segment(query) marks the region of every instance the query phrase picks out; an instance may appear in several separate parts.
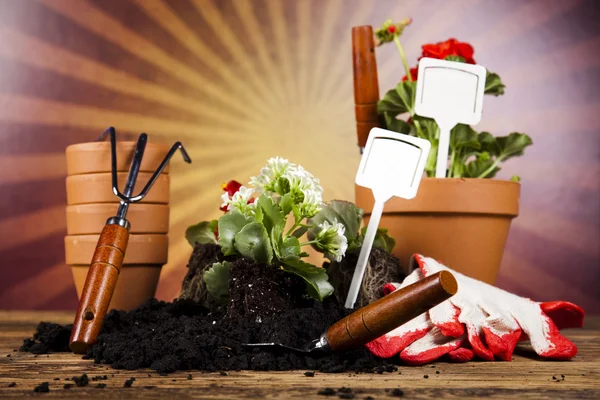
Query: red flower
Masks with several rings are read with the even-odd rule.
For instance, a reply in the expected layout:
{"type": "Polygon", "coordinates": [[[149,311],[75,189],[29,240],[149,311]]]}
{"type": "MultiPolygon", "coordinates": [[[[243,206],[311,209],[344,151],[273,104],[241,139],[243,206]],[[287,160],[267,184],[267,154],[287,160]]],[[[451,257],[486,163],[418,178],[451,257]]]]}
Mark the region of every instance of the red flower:
{"type": "Polygon", "coordinates": [[[393,33],[392,34],[396,31],[396,27],[394,25],[390,25],[387,29],[389,33],[393,33]]]}
{"type": "MultiPolygon", "coordinates": [[[[230,198],[239,190],[242,185],[242,184],[237,181],[233,180],[228,181],[230,182],[224,183],[222,185],[222,189],[226,192],[227,192],[228,197],[230,198]]],[[[218,208],[222,211],[226,213],[229,209],[229,205],[225,203],[218,208]]],[[[256,198],[252,197],[246,203],[250,204],[254,203],[255,199],[256,198]]]]}
{"type": "Polygon", "coordinates": [[[230,197],[237,192],[242,185],[242,184],[237,181],[233,180],[228,181],[230,182],[224,183],[222,185],[222,189],[227,192],[230,197]]]}
{"type": "Polygon", "coordinates": [[[477,63],[473,58],[474,48],[468,43],[464,42],[460,42],[453,38],[451,38],[443,42],[439,42],[435,44],[426,44],[422,46],[422,57],[426,57],[440,59],[444,59],[447,57],[452,55],[464,58],[466,63],[473,64],[477,63]]]}
{"type": "MultiPolygon", "coordinates": [[[[418,72],[418,68],[416,67],[412,68],[410,68],[410,73],[413,81],[416,81],[417,79],[418,72]]],[[[406,81],[407,80],[407,76],[405,75],[402,79],[402,81],[406,81]]]]}
{"type": "MultiPolygon", "coordinates": [[[[450,38],[444,42],[440,42],[433,44],[426,44],[422,46],[422,54],[419,60],[424,57],[439,59],[445,59],[449,56],[459,56],[465,59],[465,62],[469,64],[477,64],[473,58],[474,48],[468,43],[464,42],[460,42],[453,38],[450,38]]],[[[413,80],[416,81],[418,76],[418,68],[417,67],[409,69],[413,80]]],[[[402,80],[406,81],[408,77],[404,76],[402,80]]]]}

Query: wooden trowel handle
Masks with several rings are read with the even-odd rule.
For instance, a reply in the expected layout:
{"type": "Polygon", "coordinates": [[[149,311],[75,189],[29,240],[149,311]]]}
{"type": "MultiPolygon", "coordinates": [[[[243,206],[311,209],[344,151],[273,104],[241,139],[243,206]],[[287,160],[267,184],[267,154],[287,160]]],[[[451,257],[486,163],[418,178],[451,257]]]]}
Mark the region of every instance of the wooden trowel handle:
{"type": "Polygon", "coordinates": [[[365,147],[369,133],[372,128],[380,126],[379,117],[377,110],[377,104],[379,100],[379,91],[374,38],[373,30],[371,26],[357,26],[352,28],[352,45],[355,111],[358,143],[360,147],[365,147]]]}
{"type": "Polygon", "coordinates": [[[361,346],[387,333],[451,297],[457,290],[457,283],[453,275],[447,271],[441,271],[404,288],[398,290],[358,310],[331,326],[326,333],[328,343],[333,351],[343,351],[361,346]]]}
{"type": "Polygon", "coordinates": [[[129,230],[125,227],[115,224],[109,224],[104,227],[97,244],[85,282],[72,330],[70,341],[70,348],[75,353],[85,353],[90,345],[94,343],[102,325],[104,318],[109,306],[123,261],[129,238],[129,230]]]}

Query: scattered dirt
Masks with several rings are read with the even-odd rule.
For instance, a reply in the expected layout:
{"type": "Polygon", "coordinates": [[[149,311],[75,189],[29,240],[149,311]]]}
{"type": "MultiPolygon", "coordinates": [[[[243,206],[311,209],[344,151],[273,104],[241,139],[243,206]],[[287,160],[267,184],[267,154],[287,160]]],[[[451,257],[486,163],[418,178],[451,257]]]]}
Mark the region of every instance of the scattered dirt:
{"type": "Polygon", "coordinates": [[[45,354],[51,352],[65,352],[70,351],[69,346],[69,341],[72,325],[63,326],[58,324],[47,322],[40,322],[33,337],[24,340],[24,343],[19,350],[33,353],[34,354],[45,354]]]}
{"type": "Polygon", "coordinates": [[[83,387],[88,385],[89,383],[89,379],[87,375],[88,374],[83,373],[80,377],[75,377],[77,376],[72,377],[72,381],[79,387],[83,387]]]}
{"type": "Polygon", "coordinates": [[[48,382],[43,382],[39,385],[34,387],[34,392],[39,393],[47,393],[50,391],[48,382]]]}

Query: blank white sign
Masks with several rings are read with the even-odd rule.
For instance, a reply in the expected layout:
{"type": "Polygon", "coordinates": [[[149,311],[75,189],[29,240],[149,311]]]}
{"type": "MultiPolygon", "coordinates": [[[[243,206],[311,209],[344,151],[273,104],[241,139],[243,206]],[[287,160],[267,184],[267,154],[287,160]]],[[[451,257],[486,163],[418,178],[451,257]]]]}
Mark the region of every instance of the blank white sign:
{"type": "Polygon", "coordinates": [[[375,127],[370,133],[360,164],[356,179],[358,185],[370,188],[375,192],[406,198],[413,198],[416,194],[424,169],[431,144],[426,140],[381,129],[375,127]]]}
{"type": "Polygon", "coordinates": [[[426,58],[419,60],[419,66],[415,110],[418,115],[433,118],[437,121],[470,124],[477,124],[481,118],[483,98],[485,87],[486,70],[483,66],[426,58]]]}
{"type": "Polygon", "coordinates": [[[417,165],[422,153],[421,149],[411,144],[398,140],[387,138],[375,138],[367,156],[367,161],[364,167],[363,172],[365,178],[377,185],[387,183],[388,185],[411,186],[414,181],[417,165]],[[393,183],[389,181],[393,178],[393,183]]]}

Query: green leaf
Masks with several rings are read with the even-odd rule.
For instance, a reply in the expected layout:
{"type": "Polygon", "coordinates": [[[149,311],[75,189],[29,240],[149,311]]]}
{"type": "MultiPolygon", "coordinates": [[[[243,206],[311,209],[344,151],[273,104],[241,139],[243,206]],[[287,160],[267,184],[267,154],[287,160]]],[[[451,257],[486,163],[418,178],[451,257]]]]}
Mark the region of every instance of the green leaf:
{"type": "Polygon", "coordinates": [[[279,205],[282,211],[284,217],[288,215],[292,210],[293,200],[290,193],[286,193],[281,199],[279,205]]]}
{"type": "Polygon", "coordinates": [[[297,257],[286,259],[282,266],[283,270],[301,277],[305,281],[307,293],[310,297],[319,301],[322,301],[333,293],[333,286],[328,281],[328,276],[326,270],[305,262],[297,257]]]}
{"type": "Polygon", "coordinates": [[[402,101],[395,89],[391,89],[386,93],[382,99],[378,101],[377,108],[379,114],[386,113],[391,117],[408,112],[408,110],[402,101]]]}
{"type": "Polygon", "coordinates": [[[395,89],[388,91],[378,103],[378,114],[387,113],[391,118],[401,114],[406,113],[414,114],[414,97],[416,86],[416,82],[411,82],[407,80],[398,84],[395,89]]]}
{"type": "Polygon", "coordinates": [[[269,234],[275,226],[285,226],[285,220],[281,208],[274,202],[272,198],[264,194],[262,194],[257,201],[257,205],[262,209],[263,217],[262,222],[266,229],[269,234]]]}
{"type": "Polygon", "coordinates": [[[289,236],[282,240],[282,245],[280,251],[281,257],[277,257],[281,260],[279,261],[285,262],[285,260],[294,257],[299,256],[300,252],[300,244],[299,239],[293,236],[289,236]]]}
{"type": "Polygon", "coordinates": [[[224,261],[221,263],[215,263],[204,273],[203,278],[206,285],[206,288],[210,295],[221,304],[227,304],[229,297],[228,287],[229,281],[229,273],[231,265],[228,261],[224,261]]]}
{"type": "Polygon", "coordinates": [[[495,156],[498,155],[498,148],[496,145],[496,138],[488,132],[485,131],[478,134],[477,139],[480,145],[480,149],[489,153],[495,156]]]}
{"type": "Polygon", "coordinates": [[[235,249],[243,256],[251,258],[257,262],[262,263],[271,264],[273,257],[273,251],[266,228],[263,224],[256,222],[245,225],[240,232],[235,235],[234,242],[235,249]]]}
{"type": "MultiPolygon", "coordinates": [[[[374,240],[373,247],[382,249],[390,254],[395,246],[396,240],[388,234],[388,228],[378,228],[376,235],[374,240]]],[[[365,225],[361,230],[361,233],[359,239],[361,247],[365,236],[367,228],[365,225]]]]}
{"type": "Polygon", "coordinates": [[[488,152],[482,152],[477,154],[475,159],[469,162],[465,167],[463,177],[470,178],[475,178],[479,177],[484,173],[489,170],[491,171],[486,176],[491,178],[500,170],[497,167],[491,170],[490,169],[494,165],[494,161],[488,152]]]}
{"type": "Polygon", "coordinates": [[[219,219],[218,222],[219,238],[218,242],[224,255],[232,255],[237,254],[234,244],[234,238],[246,225],[255,222],[255,219],[245,216],[236,210],[228,212],[219,219]]]}
{"type": "Polygon", "coordinates": [[[444,60],[458,62],[464,63],[466,62],[465,58],[462,57],[458,55],[449,55],[444,58],[444,60]]]}
{"type": "Polygon", "coordinates": [[[516,182],[520,182],[521,180],[520,176],[516,175],[513,175],[510,179],[510,181],[516,182]]]}
{"type": "Polygon", "coordinates": [[[218,220],[213,220],[211,221],[204,221],[192,226],[188,227],[185,233],[185,237],[192,247],[194,247],[196,243],[203,244],[217,244],[217,240],[215,236],[215,231],[217,230],[218,220]]]}
{"type": "Polygon", "coordinates": [[[499,157],[504,161],[510,158],[523,155],[525,148],[533,144],[532,140],[527,134],[514,132],[507,136],[501,137],[496,137],[496,144],[499,149],[499,157]]]}
{"type": "Polygon", "coordinates": [[[406,121],[398,119],[392,116],[388,113],[384,113],[384,117],[386,125],[386,129],[396,132],[406,134],[410,134],[412,127],[406,121]]]}
{"type": "Polygon", "coordinates": [[[481,146],[478,140],[478,136],[476,132],[469,126],[464,124],[457,124],[451,131],[450,144],[450,148],[455,150],[462,149],[474,149],[478,150],[481,146]]]}
{"type": "Polygon", "coordinates": [[[504,93],[505,86],[502,82],[498,74],[487,71],[486,77],[485,88],[484,93],[487,94],[497,96],[505,94],[504,93]]]}
{"type": "MultiPolygon", "coordinates": [[[[357,248],[357,240],[360,226],[363,214],[363,210],[358,207],[353,203],[347,201],[337,200],[328,202],[327,206],[323,207],[320,212],[308,221],[311,226],[308,231],[308,238],[310,241],[314,240],[320,230],[318,226],[326,221],[332,224],[336,221],[342,224],[345,228],[344,236],[346,236],[348,243],[348,251],[357,248]]],[[[322,251],[315,246],[312,247],[320,251],[322,251]]]]}
{"type": "Polygon", "coordinates": [[[254,217],[257,222],[261,222],[262,223],[264,219],[264,214],[263,210],[260,206],[256,206],[258,207],[255,207],[255,212],[254,217]]]}

